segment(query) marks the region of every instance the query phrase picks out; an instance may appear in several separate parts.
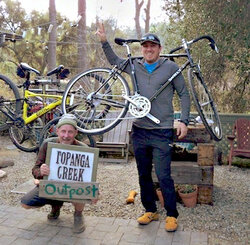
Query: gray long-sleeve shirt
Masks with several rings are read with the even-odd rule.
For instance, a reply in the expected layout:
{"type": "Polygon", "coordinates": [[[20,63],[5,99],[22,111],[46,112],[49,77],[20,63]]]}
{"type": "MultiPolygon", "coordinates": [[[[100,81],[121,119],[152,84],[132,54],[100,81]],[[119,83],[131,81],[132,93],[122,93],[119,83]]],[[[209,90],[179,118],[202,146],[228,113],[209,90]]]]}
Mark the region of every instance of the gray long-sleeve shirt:
{"type": "MultiPolygon", "coordinates": [[[[181,103],[181,121],[188,125],[188,121],[190,110],[190,99],[188,91],[182,74],[180,74],[158,95],[156,99],[151,102],[151,109],[150,113],[154,116],[160,120],[160,124],[156,124],[151,120],[146,117],[136,119],[134,122],[134,125],[141,128],[151,129],[164,128],[173,128],[174,116],[173,101],[174,91],[176,91],[180,99],[181,103]]],[[[144,60],[138,59],[134,60],[134,65],[136,73],[136,77],[138,84],[140,95],[149,98],[176,72],[179,68],[177,64],[169,60],[164,58],[160,58],[158,63],[155,69],[152,73],[148,73],[148,72],[144,66],[144,60]]],[[[111,65],[120,65],[124,60],[117,56],[112,49],[108,42],[102,43],[102,47],[106,56],[108,60],[111,65]]],[[[130,74],[131,70],[130,66],[127,66],[125,71],[130,74]]]]}

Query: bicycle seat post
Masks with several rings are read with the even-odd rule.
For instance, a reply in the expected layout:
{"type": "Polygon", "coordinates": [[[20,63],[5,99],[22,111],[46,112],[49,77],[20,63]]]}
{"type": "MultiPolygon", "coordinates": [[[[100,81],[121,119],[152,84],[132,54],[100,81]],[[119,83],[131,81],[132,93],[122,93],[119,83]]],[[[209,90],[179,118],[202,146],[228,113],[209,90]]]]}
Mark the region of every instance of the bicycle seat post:
{"type": "Polygon", "coordinates": [[[130,57],[131,57],[131,53],[130,46],[129,47],[128,43],[124,43],[123,46],[125,46],[127,51],[127,56],[130,57]]]}
{"type": "Polygon", "coordinates": [[[136,91],[134,92],[139,94],[140,93],[136,78],[134,65],[131,58],[131,51],[130,47],[128,43],[124,43],[123,46],[125,46],[127,50],[127,55],[131,69],[131,76],[132,82],[134,86],[135,90],[136,91]]]}

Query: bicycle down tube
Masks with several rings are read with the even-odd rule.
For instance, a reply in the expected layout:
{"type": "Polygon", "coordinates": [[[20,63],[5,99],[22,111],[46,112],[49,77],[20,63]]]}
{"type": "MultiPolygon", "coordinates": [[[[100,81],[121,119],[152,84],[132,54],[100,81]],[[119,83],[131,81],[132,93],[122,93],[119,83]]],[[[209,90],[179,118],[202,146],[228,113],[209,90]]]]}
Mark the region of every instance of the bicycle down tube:
{"type": "Polygon", "coordinates": [[[44,107],[36,112],[29,116],[27,116],[28,112],[28,105],[26,101],[24,99],[23,110],[23,119],[25,124],[28,124],[33,121],[40,117],[46,113],[52,110],[58,106],[61,105],[62,101],[62,96],[58,95],[54,95],[42,94],[34,93],[27,90],[25,90],[25,99],[27,99],[33,97],[40,97],[56,99],[56,101],[49,104],[44,107]]]}

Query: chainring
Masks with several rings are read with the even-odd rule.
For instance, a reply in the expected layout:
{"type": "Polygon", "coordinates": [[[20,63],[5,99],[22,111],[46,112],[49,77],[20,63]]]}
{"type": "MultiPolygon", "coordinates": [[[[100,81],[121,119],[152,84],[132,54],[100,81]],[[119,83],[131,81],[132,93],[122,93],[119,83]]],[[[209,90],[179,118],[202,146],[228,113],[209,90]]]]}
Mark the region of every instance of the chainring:
{"type": "Polygon", "coordinates": [[[137,118],[141,118],[144,117],[150,112],[151,108],[151,103],[148,98],[147,98],[143,96],[137,96],[133,98],[131,98],[132,100],[137,106],[136,106],[132,103],[129,104],[129,111],[131,115],[137,118]]]}

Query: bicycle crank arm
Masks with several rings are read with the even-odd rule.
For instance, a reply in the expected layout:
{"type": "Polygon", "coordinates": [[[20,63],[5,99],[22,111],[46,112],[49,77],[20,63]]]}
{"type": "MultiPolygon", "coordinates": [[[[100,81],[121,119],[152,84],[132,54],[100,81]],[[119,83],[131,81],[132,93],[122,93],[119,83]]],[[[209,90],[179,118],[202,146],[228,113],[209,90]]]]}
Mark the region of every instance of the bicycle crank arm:
{"type": "Polygon", "coordinates": [[[157,124],[161,123],[160,122],[160,120],[153,116],[153,115],[149,113],[145,116],[147,117],[151,120],[157,124]]]}
{"type": "Polygon", "coordinates": [[[129,97],[125,95],[122,95],[123,98],[127,100],[132,104],[138,108],[139,109],[140,109],[137,103],[133,102],[135,101],[129,97]]]}
{"type": "MultiPolygon", "coordinates": [[[[146,99],[145,97],[139,96],[133,99],[132,99],[129,97],[125,95],[122,96],[137,108],[139,110],[144,107],[140,104],[141,100],[139,103],[136,103],[136,99],[142,99],[142,98],[146,99]]],[[[145,116],[149,118],[151,120],[157,124],[161,123],[159,122],[161,121],[152,115],[153,114],[147,113],[145,116]]],[[[139,115],[134,115],[134,112],[133,114],[131,110],[130,113],[136,117],[139,115]]],[[[148,103],[150,103],[149,100],[148,103]]],[[[144,102],[146,102],[145,100],[144,102]]],[[[149,109],[150,111],[150,108],[149,109]]]]}

